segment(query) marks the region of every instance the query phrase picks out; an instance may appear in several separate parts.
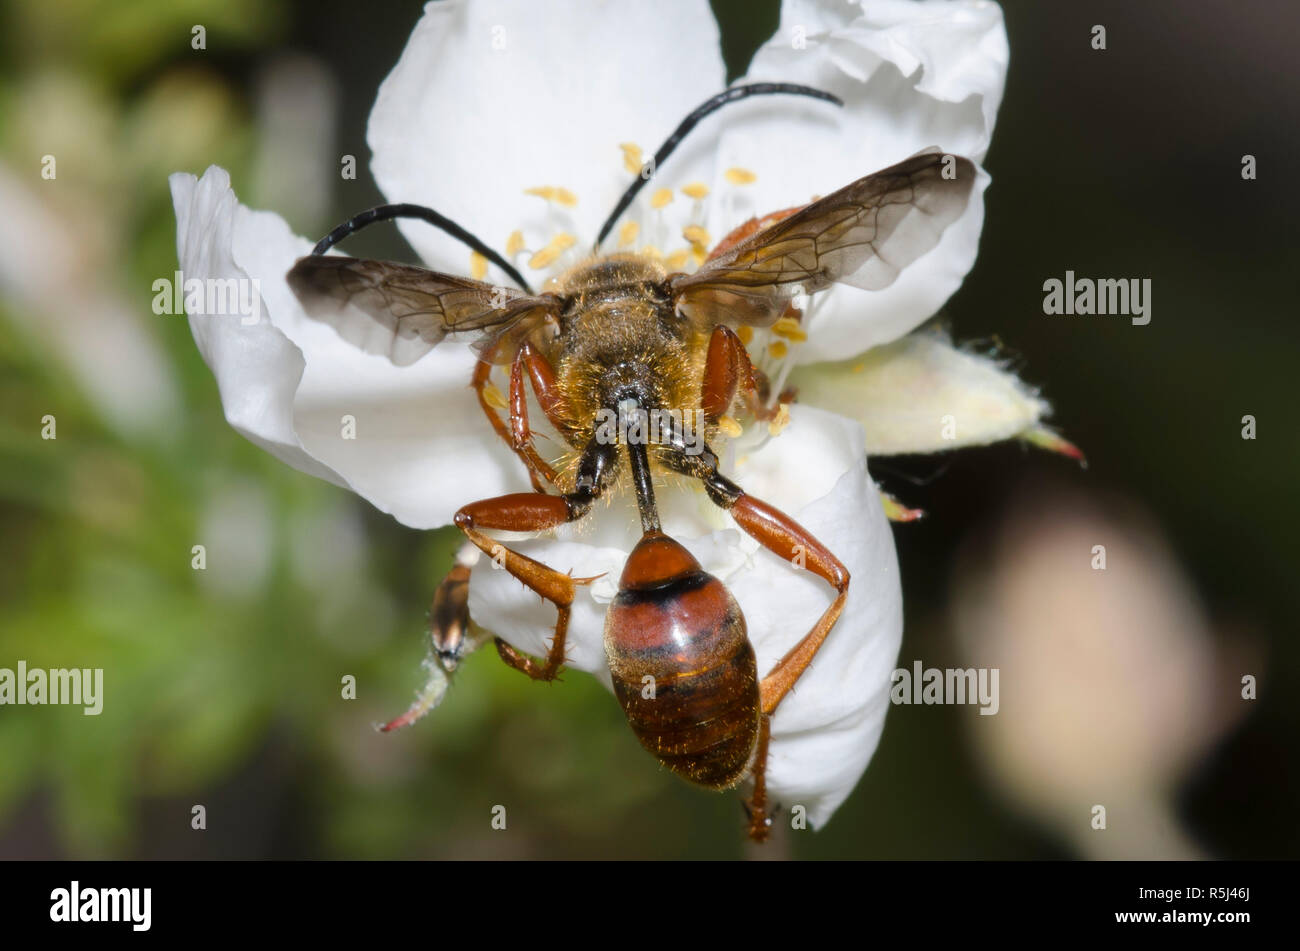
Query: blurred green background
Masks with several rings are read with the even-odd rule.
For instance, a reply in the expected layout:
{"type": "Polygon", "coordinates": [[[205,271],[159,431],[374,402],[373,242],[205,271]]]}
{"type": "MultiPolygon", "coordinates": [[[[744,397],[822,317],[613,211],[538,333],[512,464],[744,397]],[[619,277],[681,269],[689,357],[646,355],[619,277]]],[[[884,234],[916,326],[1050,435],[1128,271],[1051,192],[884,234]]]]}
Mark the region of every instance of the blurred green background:
{"type": "MultiPolygon", "coordinates": [[[[225,165],[246,205],[280,211],[299,234],[315,235],[382,198],[368,177],[364,125],[377,87],[402,50],[422,4],[222,0],[52,0],[4,4],[0,28],[0,196],[3,200],[0,279],[0,665],[106,667],[107,705],[98,718],[72,707],[0,708],[0,857],[733,857],[745,855],[737,797],[709,795],[675,781],[639,749],[610,694],[581,673],[550,689],[530,683],[485,651],[468,660],[443,707],[416,728],[385,737],[369,727],[403,710],[421,679],[426,601],[452,558],[454,532],[411,532],[347,493],[289,469],[233,432],[183,318],[153,315],[151,283],[177,266],[168,173],[225,165]],[[331,155],[357,154],[358,180],[331,178],[323,201],[291,194],[279,177],[296,131],[276,96],[286,76],[315,76],[331,155]],[[192,571],[190,548],[200,539],[233,555],[239,571],[192,571]],[[487,808],[507,803],[510,831],[492,832],[487,808]],[[58,185],[40,179],[42,155],[57,155],[58,185]],[[207,26],[207,51],[190,49],[191,24],[207,26]],[[208,831],[190,831],[192,805],[207,807],[208,831]],[[358,700],[339,700],[343,675],[358,678],[358,700]],[[57,418],[57,440],[39,438],[45,415],[57,418]]],[[[1208,856],[1300,856],[1296,543],[1300,530],[1300,456],[1295,429],[1297,152],[1300,82],[1291,48],[1300,16],[1292,2],[1006,3],[1011,73],[987,165],[994,178],[978,265],[946,311],[958,338],[994,348],[1055,403],[1057,425],[1089,454],[1090,469],[1015,445],[872,466],[878,479],[931,517],[896,529],[908,621],[900,663],[969,664],[951,623],[959,550],[983,552],[1030,499],[1074,498],[1157,525],[1201,600],[1221,673],[1201,701],[1217,718],[1169,789],[1174,820],[1208,856]],[[1043,317],[1041,283],[1071,268],[1081,275],[1151,277],[1153,323],[1043,317]],[[1244,671],[1259,674],[1259,698],[1222,714],[1244,671]],[[1259,180],[1241,181],[1242,154],[1258,156],[1259,180]],[[1091,25],[1107,25],[1107,51],[1089,48],[1091,25]],[[1258,439],[1239,438],[1243,414],[1257,416],[1258,439]]],[[[894,707],[871,768],[825,833],[782,833],[768,857],[1049,858],[1091,854],[990,776],[988,746],[971,707],[894,707]]],[[[735,77],[777,23],[776,1],[717,0],[728,66],[735,77]]],[[[353,251],[410,257],[393,232],[375,229],[353,251]]]]}

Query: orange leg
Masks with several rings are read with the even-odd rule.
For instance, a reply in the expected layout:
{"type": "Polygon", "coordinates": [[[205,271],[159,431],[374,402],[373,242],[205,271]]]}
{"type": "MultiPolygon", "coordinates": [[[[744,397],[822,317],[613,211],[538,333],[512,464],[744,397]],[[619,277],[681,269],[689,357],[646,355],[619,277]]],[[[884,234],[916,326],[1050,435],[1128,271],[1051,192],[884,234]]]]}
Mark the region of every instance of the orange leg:
{"type": "Polygon", "coordinates": [[[714,422],[727,412],[738,392],[743,392],[750,410],[756,418],[765,421],[774,419],[779,411],[778,406],[768,407],[764,405],[759,382],[761,374],[753,365],[743,344],[735,332],[725,325],[719,325],[713,330],[707,353],[702,386],[701,407],[710,421],[714,422]]]}
{"type": "Polygon", "coordinates": [[[538,455],[533,445],[533,435],[530,429],[527,399],[524,382],[524,372],[527,371],[532,387],[547,418],[558,427],[558,410],[560,398],[553,371],[549,363],[528,344],[523,344],[512,364],[509,396],[510,418],[510,445],[526,462],[533,473],[540,472],[553,485],[555,478],[555,470],[538,455]]]}
{"type": "Polygon", "coordinates": [[[847,569],[825,546],[796,522],[772,506],[742,492],[729,510],[739,526],[769,550],[793,564],[801,563],[836,589],[837,596],[810,630],[774,667],[759,684],[763,712],[771,715],[809,665],[841,614],[846,600],[850,579],[847,569]]]}
{"type": "Polygon", "coordinates": [[[483,529],[525,532],[546,530],[584,517],[613,474],[612,460],[617,454],[617,445],[592,443],[584,454],[579,466],[578,489],[564,496],[532,493],[516,493],[463,505],[453,520],[472,543],[527,587],[557,607],[557,620],[550,649],[544,662],[537,661],[519,652],[500,638],[495,639],[498,652],[506,663],[535,679],[552,681],[564,661],[566,632],[576,586],[590,583],[599,577],[573,578],[501,544],[483,533],[483,529]]]}
{"type": "MultiPolygon", "coordinates": [[[[846,601],[850,577],[846,568],[823,544],[796,522],[775,508],[737,489],[738,494],[729,508],[739,527],[770,551],[793,564],[801,564],[824,579],[836,589],[837,595],[809,632],[786,654],[760,682],[760,704],[765,723],[807,669],[841,614],[846,601]]],[[[750,802],[750,835],[760,831],[766,836],[765,772],[767,751],[764,747],[756,761],[754,795],[750,802]]]]}
{"type": "Polygon", "coordinates": [[[531,590],[556,606],[558,614],[551,647],[545,662],[541,664],[520,653],[501,639],[495,639],[498,652],[506,663],[535,679],[552,680],[564,660],[567,626],[576,586],[595,579],[575,579],[502,545],[481,532],[482,528],[515,531],[538,531],[552,528],[581,516],[589,506],[574,505],[567,497],[522,493],[507,495],[472,503],[461,508],[455,515],[455,523],[475,545],[531,590]]]}
{"type": "MultiPolygon", "coordinates": [[[[517,445],[513,433],[515,411],[513,399],[511,403],[511,427],[507,425],[487,399],[486,393],[490,382],[490,374],[493,367],[493,352],[489,350],[481,354],[475,368],[471,383],[476,392],[480,406],[498,436],[512,448],[528,469],[532,486],[536,492],[545,493],[547,483],[553,484],[555,475],[554,469],[538,456],[530,441],[522,446],[517,445]]],[[[515,387],[514,382],[523,348],[512,363],[511,383],[512,395],[515,387]]],[[[527,431],[526,408],[523,430],[527,431]]]]}

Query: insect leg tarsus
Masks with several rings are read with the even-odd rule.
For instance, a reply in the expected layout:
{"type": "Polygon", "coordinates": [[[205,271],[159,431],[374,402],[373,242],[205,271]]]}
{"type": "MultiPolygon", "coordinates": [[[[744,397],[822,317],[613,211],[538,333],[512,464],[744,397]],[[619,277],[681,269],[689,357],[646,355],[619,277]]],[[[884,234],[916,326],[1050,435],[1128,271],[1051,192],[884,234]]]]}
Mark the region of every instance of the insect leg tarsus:
{"type": "Polygon", "coordinates": [[[767,759],[770,742],[770,715],[764,712],[761,716],[759,736],[752,768],[753,788],[750,797],[744,804],[748,820],[748,835],[754,841],[760,843],[766,841],[770,833],[772,822],[772,817],[767,807],[766,780],[767,759]]]}

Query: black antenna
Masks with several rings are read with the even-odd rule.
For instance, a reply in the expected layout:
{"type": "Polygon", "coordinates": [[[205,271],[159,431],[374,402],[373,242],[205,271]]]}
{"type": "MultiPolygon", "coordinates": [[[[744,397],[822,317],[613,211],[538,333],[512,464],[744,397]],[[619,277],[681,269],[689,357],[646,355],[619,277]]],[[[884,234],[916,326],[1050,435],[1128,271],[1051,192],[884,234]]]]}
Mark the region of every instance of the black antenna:
{"type": "MultiPolygon", "coordinates": [[[[652,160],[652,177],[689,132],[705,117],[730,103],[756,95],[788,94],[805,96],[830,102],[838,106],[843,106],[842,100],[830,93],[803,85],[787,83],[755,83],[730,88],[710,98],[689,114],[657,150],[652,160]]],[[[620,199],[600,230],[594,246],[596,251],[607,236],[620,216],[625,212],[639,192],[650,178],[639,173],[620,199]]]]}
{"type": "Polygon", "coordinates": [[[377,206],[359,214],[341,224],[319,241],[313,249],[312,255],[322,255],[339,242],[355,232],[373,223],[403,217],[424,220],[457,239],[495,264],[528,294],[534,293],[527,281],[508,261],[478,238],[456,223],[430,208],[424,206],[403,203],[377,206]]]}

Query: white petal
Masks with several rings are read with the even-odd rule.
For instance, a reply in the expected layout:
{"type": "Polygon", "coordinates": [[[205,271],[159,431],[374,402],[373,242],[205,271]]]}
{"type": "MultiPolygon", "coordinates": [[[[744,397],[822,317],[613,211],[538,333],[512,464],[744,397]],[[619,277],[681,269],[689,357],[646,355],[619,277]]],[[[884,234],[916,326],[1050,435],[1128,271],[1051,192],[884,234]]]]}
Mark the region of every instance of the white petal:
{"type": "MultiPolygon", "coordinates": [[[[804,805],[813,824],[823,824],[854,787],[878,743],[888,702],[888,688],[901,637],[901,594],[892,537],[867,471],[861,428],[843,417],[804,406],[794,406],[789,428],[737,464],[733,477],[750,492],[791,514],[842,559],[853,579],[845,612],[813,663],[775,714],[768,777],[770,795],[785,806],[804,805]]],[[[763,674],[809,630],[834,596],[829,586],[813,574],[797,571],[733,527],[715,531],[700,520],[695,538],[682,531],[677,537],[709,571],[725,581],[742,607],[763,674]]],[[[578,592],[569,629],[569,665],[609,681],[603,647],[603,615],[627,550],[574,541],[575,532],[564,541],[541,539],[512,543],[523,553],[578,576],[609,572],[608,578],[578,592]]],[[[555,611],[484,558],[474,570],[469,605],[474,620],[534,656],[544,655],[554,623],[555,611]]],[[[592,515],[596,520],[633,519],[632,509],[617,503],[592,515]]]]}
{"type": "Polygon", "coordinates": [[[864,81],[882,60],[893,63],[905,77],[921,70],[916,89],[941,103],[960,104],[975,95],[983,117],[982,129],[961,128],[962,134],[978,136],[963,153],[981,162],[989,145],[1004,88],[1010,50],[999,5],[987,0],[876,0],[841,3],[836,0],[786,0],[782,8],[782,27],[779,35],[792,36],[795,25],[804,25],[810,33],[827,38],[838,67],[864,81]]]}
{"type": "Polygon", "coordinates": [[[298,468],[348,486],[383,511],[416,529],[448,525],[457,507],[474,498],[528,488],[523,468],[493,433],[468,385],[475,358],[464,343],[445,342],[414,366],[400,369],[343,341],[333,329],[306,316],[283,278],[296,259],[310,251],[311,243],[293,234],[280,216],[239,206],[224,171],[214,167],[196,184],[192,176],[172,176],[180,221],[182,263],[189,277],[245,275],[259,283],[264,316],[255,326],[243,326],[238,318],[190,317],[195,336],[219,383],[233,425],[298,468]]]}
{"type": "MultiPolygon", "coordinates": [[[[846,102],[843,109],[788,97],[766,97],[739,104],[727,113],[719,154],[719,168],[744,167],[758,174],[755,183],[737,187],[719,183],[721,194],[711,210],[711,230],[720,235],[749,217],[807,203],[932,145],[981,162],[987,150],[1005,79],[1008,51],[1000,8],[990,2],[876,2],[865,7],[828,2],[786,2],[777,34],[757,52],[744,81],[773,80],[800,82],[836,93],[846,102]],[[795,48],[801,34],[805,45],[795,48]]],[[[945,233],[938,246],[907,268],[892,286],[874,293],[838,286],[819,295],[806,321],[811,339],[796,352],[799,362],[840,359],[901,336],[935,313],[960,284],[974,262],[983,218],[983,193],[990,179],[981,169],[967,210],[945,233]]]]}
{"type": "MultiPolygon", "coordinates": [[[[691,109],[726,85],[716,23],[704,0],[666,4],[620,4],[505,2],[464,3],[455,1],[429,4],[397,65],[381,87],[368,130],[374,177],[389,200],[433,206],[501,251],[510,232],[521,228],[531,250],[539,250],[561,228],[578,237],[575,255],[585,253],[631,176],[622,166],[621,142],[637,143],[648,156],[691,109]],[[557,210],[522,192],[536,186],[565,186],[578,196],[577,208],[557,210]]],[[[401,231],[432,268],[464,273],[469,251],[425,224],[404,222],[401,231]]],[[[712,177],[711,139],[691,138],[670,161],[681,182],[712,177]]]]}
{"type": "Polygon", "coordinates": [[[871,455],[934,452],[990,443],[1026,434],[1051,411],[1046,401],[995,360],[955,349],[944,334],[924,330],[845,362],[815,364],[797,368],[790,377],[801,402],[834,409],[859,421],[866,432],[866,443],[871,455]]]}
{"type": "MultiPolygon", "coordinates": [[[[343,479],[304,450],[293,428],[293,398],[304,371],[303,353],[265,318],[265,301],[260,304],[261,319],[251,323],[252,315],[189,313],[189,324],[200,353],[215,376],[228,423],[247,438],[297,469],[338,484],[345,484],[343,479]]],[[[237,203],[226,171],[213,165],[200,180],[179,172],[169,178],[177,220],[178,256],[183,279],[248,281],[250,275],[235,262],[232,251],[232,232],[237,203]]]]}

